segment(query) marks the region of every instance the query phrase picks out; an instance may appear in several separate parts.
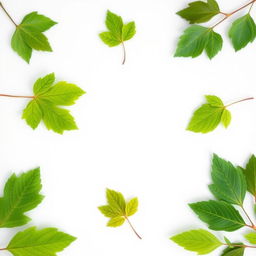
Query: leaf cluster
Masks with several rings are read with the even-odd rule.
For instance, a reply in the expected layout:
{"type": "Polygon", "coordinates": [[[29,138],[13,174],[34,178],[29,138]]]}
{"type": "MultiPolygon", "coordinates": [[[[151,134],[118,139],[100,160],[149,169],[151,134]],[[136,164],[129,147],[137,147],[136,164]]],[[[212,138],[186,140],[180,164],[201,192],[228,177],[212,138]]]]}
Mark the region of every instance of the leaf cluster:
{"type": "Polygon", "coordinates": [[[73,117],[68,110],[60,107],[61,106],[70,106],[74,104],[77,99],[85,93],[83,90],[74,84],[68,83],[64,81],[59,82],[54,85],[55,77],[54,72],[42,78],[39,78],[35,83],[33,89],[34,95],[31,100],[26,107],[23,112],[22,118],[26,120],[27,124],[34,129],[37,128],[40,122],[43,121],[45,125],[48,129],[61,134],[66,130],[73,130],[78,128],[73,117]]]}
{"type": "MultiPolygon", "coordinates": [[[[26,214],[27,212],[32,210],[38,206],[42,201],[44,197],[40,193],[42,187],[40,175],[40,169],[37,168],[18,175],[14,174],[7,180],[4,189],[4,193],[0,200],[0,228],[10,228],[22,226],[28,223],[31,219],[26,214]]],[[[31,227],[17,233],[16,233],[5,248],[1,249],[8,251],[15,256],[26,256],[30,255],[37,256],[56,256],[56,253],[60,252],[72,243],[77,238],[59,231],[55,228],[48,228],[38,229],[35,227],[31,227]]]]}
{"type": "MultiPolygon", "coordinates": [[[[200,56],[204,50],[210,60],[221,51],[223,44],[222,36],[214,31],[217,26],[234,14],[249,6],[252,7],[255,1],[252,1],[238,9],[230,13],[222,13],[216,0],[207,0],[207,2],[203,1],[197,1],[189,3],[187,8],[177,12],[179,16],[188,21],[191,25],[184,31],[179,40],[175,54],[176,57],[190,57],[194,58],[200,56]],[[209,21],[217,15],[224,16],[220,21],[210,27],[206,26],[198,25],[209,21]]],[[[230,40],[235,51],[238,51],[254,41],[256,36],[256,24],[250,14],[250,8],[247,14],[233,21],[228,33],[230,40]]]]}
{"type": "MultiPolygon", "coordinates": [[[[215,198],[215,200],[203,201],[189,204],[190,207],[200,220],[207,224],[209,229],[216,231],[221,231],[232,232],[240,229],[244,227],[250,228],[253,231],[244,235],[245,239],[250,243],[254,245],[256,244],[256,227],[244,208],[244,201],[247,190],[255,199],[256,193],[256,157],[252,155],[245,168],[238,167],[214,154],[212,162],[212,170],[211,172],[212,184],[209,185],[209,189],[215,198]],[[244,213],[248,220],[244,220],[238,208],[244,213]]],[[[221,256],[242,256],[246,247],[255,247],[246,245],[240,242],[236,243],[231,242],[224,236],[224,242],[220,241],[215,235],[206,230],[199,229],[197,230],[190,230],[171,237],[173,241],[187,250],[195,252],[199,254],[207,254],[213,251],[220,246],[226,246],[221,256]]]]}

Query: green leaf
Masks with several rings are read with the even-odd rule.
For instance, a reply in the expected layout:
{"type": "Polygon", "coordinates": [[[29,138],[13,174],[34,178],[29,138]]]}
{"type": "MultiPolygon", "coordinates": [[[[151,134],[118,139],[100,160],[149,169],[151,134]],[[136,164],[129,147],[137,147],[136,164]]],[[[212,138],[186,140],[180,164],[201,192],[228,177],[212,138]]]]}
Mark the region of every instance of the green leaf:
{"type": "MultiPolygon", "coordinates": [[[[228,247],[222,252],[221,256],[243,256],[244,254],[245,248],[243,247],[234,247],[232,248],[228,247]]],[[[240,245],[242,245],[241,242],[240,245]]],[[[238,245],[237,243],[236,245],[238,245]]]]}
{"type": "Polygon", "coordinates": [[[122,29],[122,40],[125,41],[130,40],[136,33],[136,31],[135,22],[129,22],[129,23],[124,25],[122,29]]]}
{"type": "Polygon", "coordinates": [[[244,168],[244,173],[247,183],[247,189],[256,199],[256,157],[253,155],[252,155],[247,164],[245,170],[244,168]]]}
{"type": "Polygon", "coordinates": [[[230,125],[231,121],[232,118],[231,113],[229,110],[225,109],[224,108],[223,113],[221,119],[221,121],[225,128],[226,128],[230,125]]]}
{"type": "Polygon", "coordinates": [[[183,35],[180,37],[177,48],[175,53],[175,57],[190,57],[194,58],[200,56],[204,50],[205,50],[207,54],[210,59],[212,58],[221,50],[222,46],[222,39],[220,35],[215,32],[210,28],[205,27],[197,25],[192,25],[184,31],[183,35]]]}
{"type": "Polygon", "coordinates": [[[253,42],[256,36],[256,25],[250,14],[246,14],[246,15],[234,21],[231,27],[229,32],[229,36],[231,39],[235,51],[237,51],[245,47],[249,42],[253,42]]]}
{"type": "Polygon", "coordinates": [[[138,198],[134,198],[130,200],[126,205],[126,210],[125,208],[126,216],[131,216],[135,214],[138,210],[138,198]]]}
{"type": "Polygon", "coordinates": [[[8,246],[7,249],[10,252],[15,256],[26,256],[30,255],[37,256],[56,256],[56,253],[63,251],[67,247],[73,242],[76,238],[65,233],[61,232],[54,228],[45,228],[41,230],[37,230],[34,226],[18,233],[13,237],[8,246]]]}
{"type": "Polygon", "coordinates": [[[196,252],[200,255],[207,254],[213,251],[217,248],[221,246],[222,244],[214,235],[207,231],[202,229],[198,229],[200,230],[193,230],[182,233],[172,237],[170,239],[185,249],[191,251],[196,252]]]}
{"type": "Polygon", "coordinates": [[[41,32],[43,32],[49,29],[57,23],[53,21],[47,17],[40,15],[36,12],[32,12],[24,17],[20,25],[17,26],[15,31],[12,37],[11,43],[12,49],[16,52],[29,64],[32,53],[32,49],[42,51],[52,51],[51,47],[46,36],[41,32]]]}
{"type": "Polygon", "coordinates": [[[233,166],[232,163],[228,162],[214,154],[212,164],[212,172],[211,174],[213,183],[209,187],[211,191],[216,198],[220,200],[226,201],[228,203],[234,204],[242,206],[246,193],[247,185],[246,187],[246,182],[245,178],[241,169],[233,166]]]}
{"type": "Polygon", "coordinates": [[[123,64],[125,63],[126,55],[125,47],[123,42],[132,39],[136,33],[136,31],[135,22],[130,22],[126,24],[124,24],[122,18],[108,10],[107,12],[105,24],[109,31],[106,31],[99,34],[100,39],[107,45],[110,47],[113,47],[121,44],[123,45],[123,49],[124,55],[123,64]]]}
{"type": "Polygon", "coordinates": [[[223,116],[222,118],[225,108],[221,99],[216,96],[210,96],[206,96],[207,103],[199,107],[194,113],[188,125],[187,130],[199,133],[207,133],[212,131],[221,123],[223,116]]]}
{"type": "Polygon", "coordinates": [[[223,44],[223,40],[220,34],[217,33],[212,30],[209,33],[208,38],[208,42],[205,47],[205,50],[209,59],[211,59],[217,55],[222,48],[223,44]]]}
{"type": "Polygon", "coordinates": [[[249,233],[244,236],[247,240],[248,241],[252,244],[256,244],[256,233],[255,232],[251,233],[253,232],[249,233]]]}
{"type": "Polygon", "coordinates": [[[117,217],[112,218],[108,221],[107,226],[110,227],[118,227],[122,225],[123,225],[124,221],[125,223],[125,218],[121,216],[117,216],[117,217]]]}
{"type": "Polygon", "coordinates": [[[5,186],[4,191],[4,195],[0,199],[0,227],[14,227],[24,225],[30,221],[30,218],[23,214],[35,208],[43,200],[43,196],[40,193],[41,187],[40,172],[39,168],[37,168],[17,176],[14,174],[9,178],[5,186]]]}
{"type": "Polygon", "coordinates": [[[189,3],[189,7],[178,12],[177,14],[179,15],[190,22],[190,24],[197,23],[203,23],[208,21],[216,15],[220,13],[219,7],[216,1],[214,0],[208,0],[207,2],[199,1],[197,1],[189,3]]]}
{"type": "Polygon", "coordinates": [[[191,209],[195,212],[202,221],[208,224],[209,228],[213,230],[220,231],[220,230],[229,232],[237,230],[245,226],[245,223],[238,211],[231,205],[225,202],[220,201],[216,201],[210,200],[211,201],[206,201],[195,203],[190,204],[191,209]]]}
{"type": "Polygon", "coordinates": [[[142,239],[141,238],[135,230],[130,221],[128,218],[129,217],[137,212],[138,206],[138,199],[136,198],[131,199],[130,201],[126,202],[124,196],[119,192],[114,190],[108,189],[106,191],[106,196],[108,205],[104,205],[99,207],[98,208],[102,214],[106,217],[110,218],[110,219],[107,224],[108,227],[118,227],[124,224],[125,221],[128,220],[127,221],[138,238],[142,239]]]}
{"type": "Polygon", "coordinates": [[[34,92],[34,98],[30,101],[26,107],[23,112],[22,118],[26,120],[27,124],[33,128],[33,129],[37,128],[40,122],[43,121],[48,129],[61,134],[66,130],[73,130],[78,129],[74,119],[67,109],[60,108],[59,106],[69,106],[74,104],[77,99],[85,93],[82,89],[75,85],[63,81],[55,84],[54,85],[55,77],[54,73],[51,74],[39,79],[35,82],[33,90],[34,92]]]}

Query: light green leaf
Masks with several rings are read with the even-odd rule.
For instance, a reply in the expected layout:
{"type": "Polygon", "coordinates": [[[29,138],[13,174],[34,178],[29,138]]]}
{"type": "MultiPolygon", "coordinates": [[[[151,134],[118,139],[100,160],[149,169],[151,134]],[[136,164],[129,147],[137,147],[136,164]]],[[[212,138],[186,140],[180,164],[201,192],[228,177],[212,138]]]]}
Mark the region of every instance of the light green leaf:
{"type": "Polygon", "coordinates": [[[134,198],[130,200],[126,205],[126,210],[125,208],[126,216],[131,216],[135,214],[138,210],[138,198],[134,198]]]}
{"type": "Polygon", "coordinates": [[[200,56],[205,49],[207,54],[210,59],[212,58],[221,50],[222,46],[222,39],[220,35],[215,32],[210,28],[205,27],[197,25],[192,25],[184,31],[183,35],[180,37],[177,48],[175,53],[175,57],[190,57],[194,58],[200,56]]]}
{"type": "Polygon", "coordinates": [[[98,207],[98,208],[105,217],[113,218],[119,216],[119,212],[118,212],[110,206],[109,205],[106,205],[102,206],[98,207]]]}
{"type": "Polygon", "coordinates": [[[194,113],[188,125],[187,130],[195,132],[207,133],[213,131],[220,123],[222,119],[223,112],[225,108],[220,98],[219,98],[215,96],[206,96],[207,103],[199,107],[194,113]],[[212,98],[214,99],[209,99],[212,98]]]}
{"type": "Polygon", "coordinates": [[[8,246],[7,249],[10,252],[15,256],[26,256],[30,255],[37,256],[56,256],[56,253],[63,251],[67,247],[73,242],[76,238],[65,233],[61,232],[54,228],[45,228],[41,230],[37,230],[34,226],[18,233],[13,237],[8,246]]]}
{"type": "Polygon", "coordinates": [[[107,226],[110,227],[118,227],[122,225],[123,225],[124,221],[125,223],[125,218],[121,216],[117,216],[117,217],[112,218],[108,221],[107,226]]]}
{"type": "Polygon", "coordinates": [[[191,24],[196,23],[203,23],[208,21],[216,15],[220,13],[219,7],[216,1],[214,0],[208,0],[207,2],[199,1],[197,1],[189,3],[189,7],[178,12],[177,14],[183,18],[189,21],[191,24]]]}
{"type": "Polygon", "coordinates": [[[107,11],[106,20],[105,22],[107,27],[109,31],[106,31],[99,34],[99,36],[104,43],[110,47],[113,47],[122,44],[123,48],[123,52],[124,58],[122,64],[124,64],[126,60],[126,52],[124,44],[124,41],[130,40],[135,34],[136,32],[135,24],[134,22],[130,22],[126,24],[124,24],[122,18],[119,16],[109,11],[107,11]]]}
{"type": "Polygon", "coordinates": [[[107,201],[110,206],[121,216],[125,215],[125,213],[126,203],[124,198],[122,194],[119,192],[109,189],[107,189],[106,192],[107,201]]]}
{"type": "Polygon", "coordinates": [[[67,109],[60,108],[59,106],[68,106],[73,105],[78,98],[85,93],[82,89],[73,84],[68,83],[63,81],[58,83],[54,85],[55,77],[54,73],[52,73],[39,79],[35,82],[33,90],[35,94],[33,99],[29,102],[26,108],[24,109],[22,118],[26,120],[27,124],[34,129],[38,126],[41,121],[43,121],[48,129],[61,134],[66,130],[73,130],[78,129],[74,119],[67,109]]]}
{"type": "Polygon", "coordinates": [[[200,255],[207,254],[213,251],[222,245],[222,244],[214,235],[207,231],[202,229],[198,229],[200,230],[193,230],[182,233],[172,237],[170,239],[185,249],[191,251],[196,252],[200,255]]]}
{"type": "Polygon", "coordinates": [[[53,51],[49,43],[47,38],[42,32],[46,31],[57,23],[47,17],[42,15],[40,15],[36,12],[32,12],[24,17],[20,25],[17,26],[15,31],[12,37],[11,43],[12,49],[16,52],[28,63],[29,63],[32,53],[32,49],[36,50],[45,51],[53,51]]]}
{"type": "Polygon", "coordinates": [[[254,232],[250,232],[252,233],[249,233],[244,236],[247,240],[248,241],[252,244],[256,244],[256,233],[254,232]]]}
{"type": "Polygon", "coordinates": [[[191,209],[195,212],[202,221],[208,224],[209,228],[213,230],[220,231],[220,230],[229,232],[237,230],[245,226],[245,223],[243,219],[237,210],[231,205],[225,202],[220,201],[216,201],[210,200],[211,201],[206,201],[195,203],[190,204],[191,209]]]}
{"type": "Polygon", "coordinates": [[[227,203],[236,204],[242,207],[245,196],[247,187],[245,178],[241,169],[233,166],[232,163],[228,162],[214,154],[212,164],[212,172],[211,174],[213,183],[209,187],[211,191],[216,198],[220,200],[226,201],[227,203]]]}
{"type": "Polygon", "coordinates": [[[5,186],[4,191],[4,195],[0,199],[0,227],[14,227],[24,225],[30,221],[30,218],[23,214],[35,208],[43,200],[43,196],[40,193],[41,187],[40,172],[39,168],[37,168],[17,176],[14,174],[9,178],[5,186]]]}
{"type": "Polygon", "coordinates": [[[130,40],[136,33],[136,31],[135,22],[129,22],[129,23],[124,25],[122,29],[122,40],[125,41],[130,40]]]}
{"type": "Polygon", "coordinates": [[[235,51],[237,51],[245,47],[249,42],[253,42],[256,36],[256,25],[250,14],[246,14],[246,15],[234,21],[229,32],[229,36],[231,39],[235,51]]]}
{"type": "Polygon", "coordinates": [[[247,189],[256,199],[256,157],[253,155],[252,155],[247,164],[245,170],[244,168],[244,173],[247,183],[247,189]]]}
{"type": "MultiPolygon", "coordinates": [[[[228,247],[222,252],[221,256],[243,256],[244,254],[245,248],[243,247],[236,247],[230,248],[232,247],[228,247]]],[[[242,245],[241,242],[240,245],[242,245]]],[[[238,245],[237,243],[236,245],[238,245]]]]}
{"type": "Polygon", "coordinates": [[[224,108],[223,113],[221,119],[221,121],[225,128],[227,128],[230,124],[232,119],[231,112],[229,110],[225,109],[224,108]]]}

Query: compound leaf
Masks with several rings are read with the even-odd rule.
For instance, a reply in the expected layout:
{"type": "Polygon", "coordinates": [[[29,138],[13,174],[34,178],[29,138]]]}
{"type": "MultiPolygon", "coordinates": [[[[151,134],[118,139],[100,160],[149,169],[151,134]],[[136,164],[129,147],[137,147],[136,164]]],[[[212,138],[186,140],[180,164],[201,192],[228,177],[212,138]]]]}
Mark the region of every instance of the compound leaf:
{"type": "Polygon", "coordinates": [[[23,112],[22,118],[26,120],[27,124],[34,129],[38,126],[41,121],[43,121],[48,129],[61,134],[66,130],[73,130],[78,128],[73,117],[67,109],[60,108],[59,106],[69,106],[74,104],[77,99],[85,93],[82,89],[75,85],[65,82],[61,82],[54,84],[55,79],[55,75],[53,73],[48,75],[43,78],[40,78],[35,82],[33,90],[34,91],[34,95],[33,99],[29,102],[27,106],[23,112]]]}
{"type": "Polygon", "coordinates": [[[231,205],[225,202],[219,201],[209,200],[211,201],[204,201],[196,203],[193,203],[189,205],[193,211],[194,211],[203,222],[207,223],[210,229],[218,231],[222,230],[223,231],[227,231],[229,232],[237,230],[245,226],[245,223],[243,219],[237,210],[231,205]]]}
{"type": "Polygon", "coordinates": [[[211,191],[216,198],[220,200],[226,201],[227,203],[236,204],[242,207],[245,196],[247,187],[245,178],[241,169],[233,166],[232,163],[228,162],[214,154],[212,164],[212,170],[211,175],[213,183],[209,187],[211,191]]]}
{"type": "Polygon", "coordinates": [[[49,29],[57,23],[53,21],[49,18],[45,16],[41,15],[36,12],[32,12],[24,17],[20,25],[17,26],[15,31],[12,37],[11,43],[12,49],[16,52],[29,64],[32,53],[32,50],[47,51],[53,51],[49,43],[47,37],[42,33],[49,29]]]}
{"type": "Polygon", "coordinates": [[[30,255],[37,256],[56,256],[56,252],[60,252],[70,245],[76,238],[72,236],[65,233],[59,231],[55,228],[45,228],[41,230],[37,230],[34,226],[23,231],[17,233],[12,239],[6,249],[15,256],[26,256],[30,255]]]}
{"type": "Polygon", "coordinates": [[[5,186],[4,191],[4,195],[0,199],[0,227],[14,227],[24,225],[30,221],[30,218],[23,214],[35,208],[43,200],[43,196],[40,194],[41,186],[40,172],[39,168],[37,168],[17,176],[14,174],[9,178],[5,186]]]}
{"type": "Polygon", "coordinates": [[[191,251],[196,252],[200,255],[207,254],[213,251],[223,244],[214,236],[214,235],[207,231],[202,229],[198,229],[200,230],[191,230],[174,236],[170,238],[173,241],[185,249],[191,251]]]}
{"type": "Polygon", "coordinates": [[[220,13],[220,10],[218,4],[215,0],[208,0],[207,2],[199,1],[191,2],[188,7],[178,12],[177,14],[191,23],[189,24],[198,23],[203,23],[208,21],[216,15],[220,13]]]}

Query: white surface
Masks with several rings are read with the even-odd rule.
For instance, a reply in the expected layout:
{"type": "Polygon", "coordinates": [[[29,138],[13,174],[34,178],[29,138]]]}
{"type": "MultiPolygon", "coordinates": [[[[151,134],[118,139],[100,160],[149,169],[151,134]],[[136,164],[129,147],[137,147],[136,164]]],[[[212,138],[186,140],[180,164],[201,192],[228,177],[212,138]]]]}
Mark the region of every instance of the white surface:
{"type": "MultiPolygon", "coordinates": [[[[21,113],[28,100],[1,98],[0,103],[1,130],[0,135],[0,149],[1,187],[12,172],[26,171],[37,166],[41,167],[43,187],[43,193],[46,197],[42,204],[28,215],[34,219],[29,225],[46,226],[55,226],[78,237],[77,241],[60,255],[120,256],[141,255],[192,255],[168,240],[170,236],[180,231],[200,227],[206,228],[188,208],[187,203],[211,198],[206,185],[210,182],[210,157],[213,152],[237,164],[243,165],[251,153],[255,153],[256,109],[256,101],[242,103],[232,107],[233,120],[229,129],[218,128],[215,132],[205,135],[186,132],[185,128],[194,109],[203,102],[203,94],[214,94],[229,102],[249,96],[255,96],[255,61],[256,57],[255,44],[235,54],[226,36],[223,51],[211,62],[204,56],[193,60],[172,57],[177,39],[187,24],[174,13],[186,6],[187,0],[53,0],[36,1],[32,0],[10,0],[3,3],[18,23],[25,14],[35,10],[50,17],[60,23],[46,33],[54,50],[52,54],[33,52],[30,66],[28,65],[11,50],[10,41],[14,28],[3,12],[0,12],[0,88],[1,93],[24,94],[30,95],[34,80],[51,72],[55,72],[58,80],[64,80],[75,83],[88,92],[71,108],[80,130],[67,132],[62,136],[46,130],[42,124],[35,132],[21,120],[21,113]],[[105,203],[105,187],[120,190],[127,197],[138,196],[140,201],[139,211],[131,220],[143,238],[142,242],[134,236],[128,225],[115,229],[105,227],[107,219],[98,212],[97,206],[105,203]],[[105,30],[104,20],[107,8],[119,14],[127,21],[135,20],[137,27],[137,36],[127,43],[127,62],[125,66],[121,65],[122,52],[120,47],[110,49],[99,40],[98,33],[105,30]]],[[[227,1],[219,0],[225,12],[241,5],[242,0],[227,1]]],[[[9,238],[7,230],[1,230],[0,246],[5,246],[9,238]]],[[[227,21],[216,30],[225,33],[231,21],[227,21]]],[[[242,232],[236,231],[235,239],[239,239],[242,232]]],[[[246,253],[251,256],[253,251],[246,253]]]]}

